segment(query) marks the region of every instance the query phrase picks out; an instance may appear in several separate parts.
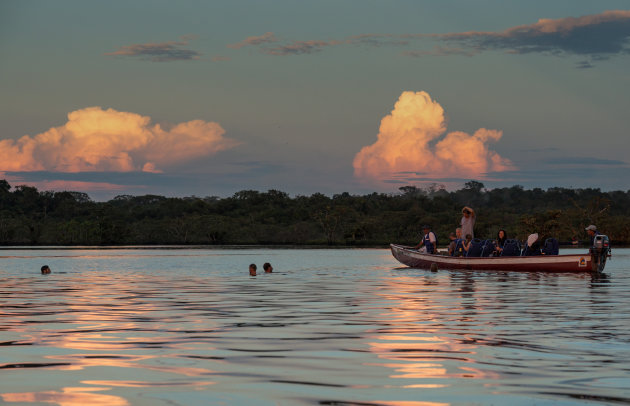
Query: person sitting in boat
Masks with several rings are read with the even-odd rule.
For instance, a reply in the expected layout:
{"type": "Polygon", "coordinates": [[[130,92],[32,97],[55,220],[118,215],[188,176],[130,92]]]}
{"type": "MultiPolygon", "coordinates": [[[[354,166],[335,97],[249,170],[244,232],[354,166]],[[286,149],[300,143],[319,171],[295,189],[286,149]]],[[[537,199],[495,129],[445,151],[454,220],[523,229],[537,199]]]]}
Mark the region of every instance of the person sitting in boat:
{"type": "Polygon", "coordinates": [[[423,225],[423,236],[424,234],[422,241],[413,248],[418,249],[422,252],[425,252],[431,254],[437,254],[437,238],[434,232],[431,231],[431,227],[428,225],[423,225]]]}
{"type": "Polygon", "coordinates": [[[534,233],[529,235],[527,241],[527,245],[524,252],[523,251],[523,256],[534,256],[541,255],[541,249],[539,237],[538,233],[534,233]]]}
{"type": "Polygon", "coordinates": [[[462,235],[467,236],[465,235],[469,234],[474,238],[474,231],[473,231],[476,218],[475,212],[471,207],[465,206],[462,210],[462,217],[460,222],[462,230],[462,235]]]}
{"type": "Polygon", "coordinates": [[[466,234],[465,241],[464,239],[463,245],[463,249],[466,254],[469,251],[472,241],[473,238],[471,234],[466,234]]]}
{"type": "Polygon", "coordinates": [[[448,248],[448,255],[450,256],[454,256],[455,251],[457,244],[457,242],[456,233],[452,232],[449,235],[450,242],[448,248]]]}
{"type": "Polygon", "coordinates": [[[590,247],[593,247],[594,243],[595,236],[596,236],[601,234],[597,231],[597,227],[594,225],[592,224],[585,228],[590,238],[590,247]]]}
{"type": "Polygon", "coordinates": [[[501,229],[497,232],[497,237],[495,247],[495,254],[496,256],[500,256],[502,251],[503,251],[503,247],[507,238],[507,236],[505,230],[501,229]]]}
{"type": "MultiPolygon", "coordinates": [[[[455,239],[451,238],[451,243],[449,244],[448,253],[451,256],[463,256],[463,243],[464,241],[462,237],[462,229],[459,227],[455,229],[454,238],[455,239]]],[[[453,235],[453,233],[450,234],[453,235]]]]}

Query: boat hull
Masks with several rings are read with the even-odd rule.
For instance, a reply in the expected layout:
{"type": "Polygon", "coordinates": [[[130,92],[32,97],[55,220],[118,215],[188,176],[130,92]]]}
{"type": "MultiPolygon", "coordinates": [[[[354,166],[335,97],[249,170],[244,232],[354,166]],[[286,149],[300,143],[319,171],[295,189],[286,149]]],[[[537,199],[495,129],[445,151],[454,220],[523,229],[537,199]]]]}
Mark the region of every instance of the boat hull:
{"type": "MultiPolygon", "coordinates": [[[[390,244],[391,250],[394,257],[403,264],[413,268],[430,269],[433,263],[440,269],[488,270],[538,272],[593,272],[593,264],[591,254],[567,255],[553,255],[505,257],[483,257],[479,258],[461,257],[454,257],[436,254],[426,254],[409,247],[394,244],[390,244]]],[[[595,269],[599,268],[596,263],[595,269]]]]}

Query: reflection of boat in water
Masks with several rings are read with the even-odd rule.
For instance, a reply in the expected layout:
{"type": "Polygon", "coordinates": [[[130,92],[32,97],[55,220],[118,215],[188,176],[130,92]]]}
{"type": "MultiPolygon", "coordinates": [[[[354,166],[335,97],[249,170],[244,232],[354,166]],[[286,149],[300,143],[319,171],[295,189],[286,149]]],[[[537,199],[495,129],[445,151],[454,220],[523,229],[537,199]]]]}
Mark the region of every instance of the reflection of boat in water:
{"type": "Polygon", "coordinates": [[[390,245],[393,256],[403,264],[414,268],[431,269],[432,265],[440,269],[494,270],[509,271],[565,272],[603,272],[606,260],[610,255],[610,249],[608,237],[603,235],[598,235],[594,242],[594,247],[584,254],[554,255],[524,256],[474,257],[458,257],[443,255],[422,253],[410,247],[393,244],[390,245]]]}

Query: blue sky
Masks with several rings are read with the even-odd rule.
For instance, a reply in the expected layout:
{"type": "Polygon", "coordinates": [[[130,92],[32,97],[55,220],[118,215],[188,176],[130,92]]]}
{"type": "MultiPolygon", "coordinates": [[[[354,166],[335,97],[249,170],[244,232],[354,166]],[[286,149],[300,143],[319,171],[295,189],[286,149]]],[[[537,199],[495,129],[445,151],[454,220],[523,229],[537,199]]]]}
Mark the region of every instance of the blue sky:
{"type": "Polygon", "coordinates": [[[0,172],[12,185],[31,184],[43,189],[86,191],[95,199],[107,199],[119,194],[158,194],[172,196],[225,196],[244,189],[278,189],[293,194],[395,192],[401,185],[437,182],[454,189],[473,178],[492,188],[520,184],[526,187],[595,187],[618,190],[630,189],[630,161],[626,158],[630,102],[630,15],[627,1],[340,1],[297,2],[293,1],[107,1],[5,1],[0,4],[0,172]]]}

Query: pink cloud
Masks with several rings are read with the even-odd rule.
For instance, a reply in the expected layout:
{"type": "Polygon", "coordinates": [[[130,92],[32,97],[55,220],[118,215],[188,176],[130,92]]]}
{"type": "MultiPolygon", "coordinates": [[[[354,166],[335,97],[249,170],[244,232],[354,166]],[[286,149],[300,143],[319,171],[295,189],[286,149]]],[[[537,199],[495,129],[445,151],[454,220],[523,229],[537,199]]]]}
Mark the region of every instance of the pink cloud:
{"type": "Polygon", "coordinates": [[[425,92],[408,92],[401,94],[391,113],[382,119],[376,142],[361,149],[356,155],[353,162],[355,176],[372,183],[380,183],[399,178],[401,173],[412,174],[421,173],[423,177],[437,179],[449,177],[484,179],[488,172],[497,172],[513,169],[511,162],[488,148],[488,143],[499,141],[503,133],[497,130],[479,129],[472,135],[459,131],[446,134],[446,126],[444,109],[425,92]]]}
{"type": "Polygon", "coordinates": [[[239,49],[246,46],[253,45],[261,45],[261,44],[277,42],[277,38],[275,36],[272,32],[268,32],[264,34],[259,36],[251,36],[240,42],[235,44],[231,44],[227,45],[228,48],[239,49]]]}
{"type": "MultiPolygon", "coordinates": [[[[12,186],[24,185],[34,187],[41,191],[43,190],[66,191],[93,192],[122,191],[131,188],[127,185],[122,185],[105,182],[71,181],[73,180],[40,180],[36,181],[26,180],[23,177],[8,173],[0,172],[0,179],[4,179],[12,186]]],[[[142,185],[134,185],[133,189],[141,189],[147,187],[142,185]]]]}
{"type": "Polygon", "coordinates": [[[611,10],[599,14],[589,15],[578,17],[569,17],[557,19],[539,19],[537,23],[526,25],[517,26],[509,29],[499,35],[510,36],[521,33],[542,34],[547,34],[561,32],[568,33],[568,32],[579,28],[616,22],[626,22],[630,21],[630,10],[611,10]]]}
{"type": "MultiPolygon", "coordinates": [[[[48,181],[45,180],[41,181],[31,181],[19,183],[35,187],[39,190],[71,191],[85,192],[106,191],[121,191],[129,189],[129,186],[125,185],[120,185],[104,182],[67,181],[65,180],[56,180],[48,181]]],[[[144,188],[144,186],[134,186],[134,189],[144,188]]]]}
{"type": "Polygon", "coordinates": [[[26,135],[17,140],[9,139],[0,140],[0,171],[44,171],[67,172],[102,171],[127,172],[136,171],[159,172],[165,167],[169,167],[184,163],[190,160],[212,155],[220,151],[235,147],[240,143],[222,136],[225,131],[218,123],[195,120],[178,124],[166,129],[158,124],[151,124],[151,118],[134,113],[117,111],[113,109],[104,110],[99,107],[90,107],[69,113],[67,123],[59,127],[54,127],[33,137],[26,135]]]}

